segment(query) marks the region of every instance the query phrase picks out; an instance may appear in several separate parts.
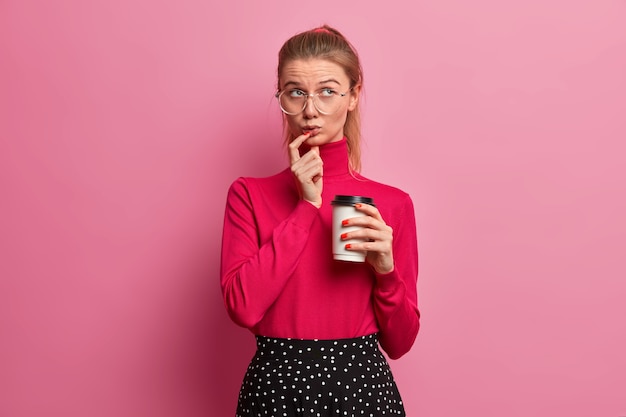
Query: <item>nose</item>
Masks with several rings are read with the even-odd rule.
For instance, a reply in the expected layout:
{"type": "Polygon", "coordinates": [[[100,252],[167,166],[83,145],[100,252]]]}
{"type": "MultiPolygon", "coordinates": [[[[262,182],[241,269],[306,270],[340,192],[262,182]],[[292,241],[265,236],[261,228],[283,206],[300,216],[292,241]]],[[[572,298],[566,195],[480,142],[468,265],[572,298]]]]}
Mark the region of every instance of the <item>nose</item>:
{"type": "Polygon", "coordinates": [[[317,117],[318,113],[317,107],[315,105],[314,100],[314,96],[308,95],[306,98],[306,103],[305,107],[303,111],[303,116],[308,119],[312,118],[317,117]]]}

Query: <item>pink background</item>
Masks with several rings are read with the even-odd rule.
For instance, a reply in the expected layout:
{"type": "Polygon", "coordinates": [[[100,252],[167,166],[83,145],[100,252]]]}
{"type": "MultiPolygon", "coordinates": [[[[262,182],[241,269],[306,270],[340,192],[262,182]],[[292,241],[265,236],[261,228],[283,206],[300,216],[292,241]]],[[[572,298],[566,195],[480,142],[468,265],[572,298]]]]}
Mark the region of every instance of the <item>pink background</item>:
{"type": "Polygon", "coordinates": [[[238,175],[268,175],[285,167],[279,111],[274,100],[276,53],[283,41],[296,32],[327,22],[341,29],[359,49],[365,68],[364,174],[407,190],[415,201],[421,259],[419,287],[424,326],[411,353],[391,363],[410,416],[615,417],[626,415],[626,215],[626,2],[617,0],[536,0],[513,2],[494,0],[432,0],[398,2],[324,1],[223,2],[188,0],[161,2],[142,0],[56,1],[2,0],[0,8],[0,417],[105,417],[233,416],[240,381],[255,347],[252,335],[228,321],[218,289],[218,257],[226,189],[238,175]]]}

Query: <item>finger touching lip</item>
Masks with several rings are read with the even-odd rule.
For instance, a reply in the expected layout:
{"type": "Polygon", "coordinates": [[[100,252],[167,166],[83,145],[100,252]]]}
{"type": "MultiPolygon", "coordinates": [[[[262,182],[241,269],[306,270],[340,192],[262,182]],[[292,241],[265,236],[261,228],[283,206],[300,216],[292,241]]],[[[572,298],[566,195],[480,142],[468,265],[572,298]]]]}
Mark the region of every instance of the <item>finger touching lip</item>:
{"type": "Polygon", "coordinates": [[[309,134],[310,136],[314,136],[318,134],[319,133],[321,128],[319,127],[306,127],[302,129],[303,134],[309,134]]]}

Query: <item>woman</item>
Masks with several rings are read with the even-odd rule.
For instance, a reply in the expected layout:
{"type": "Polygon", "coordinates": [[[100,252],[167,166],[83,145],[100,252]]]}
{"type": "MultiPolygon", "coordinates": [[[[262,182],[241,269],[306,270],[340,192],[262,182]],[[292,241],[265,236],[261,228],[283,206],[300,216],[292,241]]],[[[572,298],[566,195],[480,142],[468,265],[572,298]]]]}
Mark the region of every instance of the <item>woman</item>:
{"type": "Polygon", "coordinates": [[[404,407],[387,363],[378,345],[394,360],[409,351],[419,330],[419,312],[417,306],[417,246],[413,204],[409,196],[401,190],[369,180],[360,175],[360,140],[359,97],[362,87],[362,71],[355,49],[336,29],[324,26],[294,36],[285,43],[279,53],[277,98],[284,114],[290,168],[268,178],[239,178],[231,185],[227,199],[222,246],[221,284],[226,307],[233,322],[251,330],[256,336],[258,349],[248,369],[240,391],[237,416],[354,416],[405,415],[404,407]],[[341,239],[358,242],[346,244],[347,251],[366,251],[365,263],[342,262],[333,259],[331,247],[331,200],[337,195],[370,196],[376,205],[358,204],[354,207],[364,215],[343,220],[343,226],[362,226],[341,235],[341,239]]]}

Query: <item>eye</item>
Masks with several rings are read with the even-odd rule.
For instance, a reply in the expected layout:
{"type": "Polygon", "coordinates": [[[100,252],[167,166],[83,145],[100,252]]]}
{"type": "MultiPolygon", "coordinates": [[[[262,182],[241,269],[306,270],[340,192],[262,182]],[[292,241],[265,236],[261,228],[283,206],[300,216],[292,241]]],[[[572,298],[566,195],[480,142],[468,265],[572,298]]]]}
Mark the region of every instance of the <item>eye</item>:
{"type": "Polygon", "coordinates": [[[330,88],[325,88],[319,91],[321,92],[319,93],[321,97],[331,97],[336,94],[336,91],[330,88]]]}
{"type": "Polygon", "coordinates": [[[289,96],[292,98],[300,98],[306,96],[306,93],[303,91],[298,89],[294,89],[289,91],[289,96]]]}

